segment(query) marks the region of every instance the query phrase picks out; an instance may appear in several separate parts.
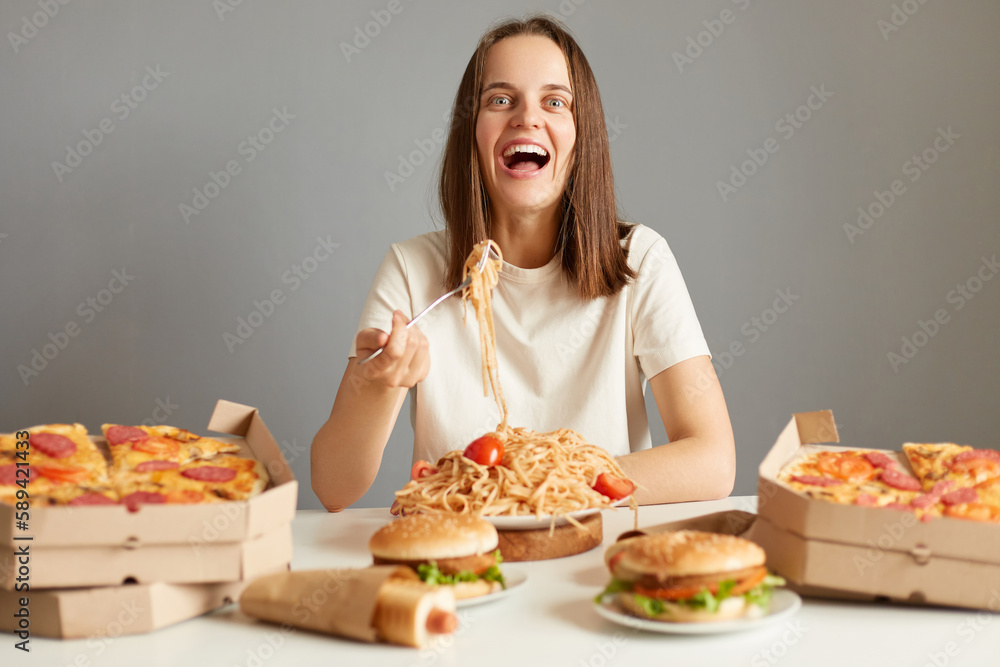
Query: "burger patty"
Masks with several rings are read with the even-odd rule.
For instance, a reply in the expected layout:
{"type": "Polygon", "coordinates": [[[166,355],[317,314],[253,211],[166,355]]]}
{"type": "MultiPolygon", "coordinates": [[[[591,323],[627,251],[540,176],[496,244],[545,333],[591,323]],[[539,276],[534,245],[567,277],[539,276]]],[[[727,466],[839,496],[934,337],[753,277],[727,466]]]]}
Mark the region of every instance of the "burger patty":
{"type": "Polygon", "coordinates": [[[701,575],[675,576],[658,577],[654,575],[645,575],[635,581],[636,585],[649,589],[668,588],[676,588],[705,585],[706,586],[728,580],[740,581],[758,573],[762,566],[756,566],[739,570],[701,575]]]}
{"type": "MultiPolygon", "coordinates": [[[[476,555],[455,558],[433,559],[438,568],[443,574],[454,575],[464,571],[470,571],[478,575],[482,574],[496,563],[495,556],[491,553],[476,555]]],[[[409,566],[415,570],[420,565],[428,563],[432,559],[416,560],[390,559],[374,556],[375,565],[386,564],[395,564],[409,566]]]]}

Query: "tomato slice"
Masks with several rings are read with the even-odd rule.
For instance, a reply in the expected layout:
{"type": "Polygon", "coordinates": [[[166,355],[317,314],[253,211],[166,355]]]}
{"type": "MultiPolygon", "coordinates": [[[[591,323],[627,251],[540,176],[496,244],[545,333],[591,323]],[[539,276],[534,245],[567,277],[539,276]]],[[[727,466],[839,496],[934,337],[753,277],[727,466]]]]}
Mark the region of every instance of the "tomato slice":
{"type": "Polygon", "coordinates": [[[426,461],[422,460],[419,460],[414,463],[411,469],[411,480],[418,480],[437,473],[438,469],[426,461]]]}
{"type": "Polygon", "coordinates": [[[961,474],[968,475],[977,479],[981,477],[987,478],[1000,476],[1000,462],[986,458],[973,458],[954,462],[949,466],[952,471],[961,474]]]}
{"type": "Polygon", "coordinates": [[[167,460],[178,456],[180,451],[180,445],[177,441],[165,438],[152,436],[142,441],[132,443],[132,449],[154,455],[156,458],[167,460]]]}
{"type": "Polygon", "coordinates": [[[704,588],[714,595],[718,592],[719,582],[709,584],[703,584],[665,588],[647,588],[638,584],[634,585],[634,592],[640,595],[651,598],[665,600],[677,600],[690,598],[696,595],[704,588]]]}
{"type": "Polygon", "coordinates": [[[755,587],[763,581],[767,574],[767,571],[765,567],[761,566],[757,571],[749,576],[741,582],[740,582],[731,590],[730,595],[740,595],[749,591],[755,587]]]}
{"type": "Polygon", "coordinates": [[[488,466],[494,466],[500,463],[503,457],[504,451],[504,446],[500,440],[492,436],[487,435],[479,438],[470,443],[464,451],[464,456],[469,459],[481,465],[488,466]]]}
{"type": "Polygon", "coordinates": [[[635,491],[635,485],[631,481],[603,471],[598,477],[593,487],[595,491],[613,500],[619,500],[629,496],[635,491]]]}
{"type": "Polygon", "coordinates": [[[63,483],[77,483],[85,481],[88,477],[90,473],[86,468],[43,465],[32,466],[37,473],[44,477],[56,482],[63,483]]]}
{"type": "Polygon", "coordinates": [[[859,481],[871,479],[875,473],[875,467],[865,458],[845,453],[831,453],[830,455],[820,458],[816,467],[822,472],[831,476],[850,481],[859,481]]]}
{"type": "MultiPolygon", "coordinates": [[[[690,598],[696,595],[704,588],[714,595],[718,593],[721,581],[709,584],[702,584],[664,588],[647,588],[637,584],[633,587],[635,592],[646,597],[664,600],[677,600],[690,598]]],[[[731,596],[740,595],[747,592],[762,582],[766,576],[767,572],[766,568],[761,566],[751,574],[735,585],[730,592],[731,596]]]]}

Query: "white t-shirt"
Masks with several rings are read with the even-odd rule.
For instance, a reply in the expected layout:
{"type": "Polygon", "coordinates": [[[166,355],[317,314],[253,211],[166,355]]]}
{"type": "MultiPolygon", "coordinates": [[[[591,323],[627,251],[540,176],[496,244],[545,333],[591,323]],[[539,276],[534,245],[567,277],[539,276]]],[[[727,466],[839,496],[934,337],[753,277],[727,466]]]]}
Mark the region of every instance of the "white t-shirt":
{"type": "MultiPolygon", "coordinates": [[[[651,446],[643,394],[646,379],[681,361],[710,353],[681,273],[665,240],[652,229],[636,224],[629,238],[629,265],[637,271],[637,279],[613,297],[584,301],[562,273],[559,255],[538,269],[523,269],[504,262],[492,303],[496,335],[499,380],[506,400],[509,425],[543,432],[569,427],[616,457],[651,446]]],[[[417,324],[429,341],[431,362],[428,377],[410,390],[411,420],[415,434],[413,458],[435,461],[450,450],[463,449],[471,440],[496,429],[500,415],[492,395],[484,397],[478,328],[471,305],[464,325],[461,299],[454,297],[439,305],[417,324]]],[[[399,308],[410,318],[444,293],[441,279],[447,267],[447,232],[438,230],[391,246],[377,273],[366,301],[358,329],[375,328],[390,331],[392,311],[399,308]]],[[[349,356],[357,356],[353,342],[349,356]]]]}

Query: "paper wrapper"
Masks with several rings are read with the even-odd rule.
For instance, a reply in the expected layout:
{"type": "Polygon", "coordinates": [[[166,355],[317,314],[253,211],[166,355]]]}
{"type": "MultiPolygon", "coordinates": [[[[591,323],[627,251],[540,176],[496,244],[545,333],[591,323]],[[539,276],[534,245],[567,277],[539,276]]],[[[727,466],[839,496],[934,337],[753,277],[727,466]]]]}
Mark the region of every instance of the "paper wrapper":
{"type": "Polygon", "coordinates": [[[264,576],[253,581],[243,592],[239,603],[243,612],[259,619],[367,642],[384,641],[418,647],[426,646],[429,639],[426,624],[428,616],[434,609],[455,613],[454,594],[446,587],[432,587],[420,582],[412,570],[401,566],[374,566],[370,568],[285,572],[264,576]]]}

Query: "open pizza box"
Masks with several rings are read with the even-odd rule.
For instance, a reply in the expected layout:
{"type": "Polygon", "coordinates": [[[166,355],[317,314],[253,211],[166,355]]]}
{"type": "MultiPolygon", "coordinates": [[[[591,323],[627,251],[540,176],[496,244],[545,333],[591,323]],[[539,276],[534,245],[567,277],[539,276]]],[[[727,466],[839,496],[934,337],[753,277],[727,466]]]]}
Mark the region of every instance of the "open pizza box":
{"type": "MultiPolygon", "coordinates": [[[[840,442],[831,410],[795,414],[759,466],[758,517],[745,536],[766,549],[769,566],[803,594],[850,599],[888,599],[893,601],[1000,610],[1000,525],[948,518],[937,518],[925,523],[912,513],[885,508],[846,505],[810,498],[777,481],[778,473],[786,463],[809,451],[820,449],[848,449],[830,444],[840,442]]],[[[899,453],[900,468],[910,471],[904,455],[899,453]]],[[[857,443],[857,448],[872,449],[867,443],[857,443]]]]}
{"type": "Polygon", "coordinates": [[[0,632],[26,632],[18,626],[26,614],[29,618],[30,636],[72,639],[88,638],[88,648],[111,642],[117,637],[144,633],[196,617],[238,600],[249,580],[208,584],[178,584],[158,583],[75,589],[33,590],[29,593],[0,590],[0,632]]]}
{"type": "MultiPolygon", "coordinates": [[[[296,510],[297,482],[278,445],[255,408],[219,400],[207,430],[229,434],[241,448],[240,454],[258,459],[267,468],[271,483],[264,492],[246,501],[191,505],[142,505],[134,512],[121,505],[72,507],[34,507],[29,510],[29,531],[17,530],[17,514],[14,506],[0,504],[0,589],[12,589],[15,585],[20,560],[26,560],[32,588],[123,584],[129,582],[216,582],[242,579],[290,562],[291,554],[290,524],[296,510]]],[[[93,437],[101,446],[104,438],[93,437]]]]}

